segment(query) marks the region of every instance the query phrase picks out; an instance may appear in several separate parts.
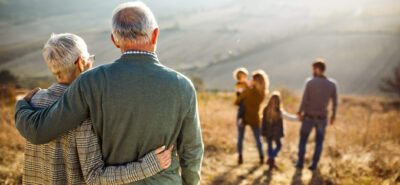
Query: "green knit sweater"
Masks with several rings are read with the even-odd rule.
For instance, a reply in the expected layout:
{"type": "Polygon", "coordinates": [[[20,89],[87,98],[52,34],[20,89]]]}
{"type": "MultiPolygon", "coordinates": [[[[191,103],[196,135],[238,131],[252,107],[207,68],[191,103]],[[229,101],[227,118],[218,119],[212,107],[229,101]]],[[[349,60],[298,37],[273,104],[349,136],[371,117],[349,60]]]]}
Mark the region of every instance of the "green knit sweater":
{"type": "Polygon", "coordinates": [[[100,66],[82,74],[67,90],[61,100],[46,109],[34,110],[27,101],[21,100],[17,102],[15,111],[16,127],[25,138],[33,143],[38,144],[49,142],[69,130],[73,129],[89,117],[93,122],[94,129],[101,143],[103,158],[107,165],[122,164],[137,160],[158,147],[174,145],[171,167],[158,174],[132,184],[142,185],[146,184],[155,185],[199,184],[201,164],[204,148],[202,141],[195,90],[190,80],[181,74],[159,63],[157,57],[146,54],[126,54],[116,61],[109,64],[100,66]]]}

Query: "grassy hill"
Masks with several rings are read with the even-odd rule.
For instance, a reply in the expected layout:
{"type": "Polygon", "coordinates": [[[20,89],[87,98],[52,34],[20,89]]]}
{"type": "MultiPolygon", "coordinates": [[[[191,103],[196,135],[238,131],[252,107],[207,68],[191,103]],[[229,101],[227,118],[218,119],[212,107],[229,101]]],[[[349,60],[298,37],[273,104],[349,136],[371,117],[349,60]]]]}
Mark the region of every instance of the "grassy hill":
{"type": "MultiPolygon", "coordinates": [[[[244,165],[237,166],[236,141],[237,133],[235,123],[236,109],[233,105],[234,93],[198,93],[200,117],[205,150],[202,172],[202,185],[256,185],[263,184],[286,185],[290,184],[295,185],[311,184],[309,185],[360,184],[380,185],[385,184],[394,185],[400,183],[400,133],[400,103],[389,99],[367,96],[341,96],[335,124],[327,127],[324,149],[321,159],[319,169],[314,172],[307,170],[297,170],[292,166],[297,159],[297,147],[299,136],[300,122],[284,121],[285,135],[282,150],[277,159],[278,170],[269,172],[267,165],[258,165],[258,155],[252,134],[248,128],[245,135],[244,148],[244,165]]],[[[0,159],[0,184],[21,184],[24,145],[25,141],[14,127],[13,108],[9,106],[5,106],[0,102],[0,159]]],[[[282,91],[284,108],[289,112],[294,113],[299,103],[299,96],[286,91],[282,91]]],[[[310,164],[314,143],[314,130],[307,146],[306,164],[310,164]]],[[[264,152],[266,148],[265,140],[263,141],[264,152]]]]}
{"type": "MultiPolygon", "coordinates": [[[[305,79],[310,73],[310,63],[317,58],[324,58],[328,64],[328,74],[336,79],[340,85],[340,91],[344,93],[361,94],[379,93],[377,88],[381,78],[387,75],[393,67],[400,64],[400,2],[395,0],[379,0],[325,1],[311,0],[301,1],[285,0],[281,1],[261,0],[241,1],[237,0],[203,1],[186,1],[182,0],[158,1],[146,1],[157,17],[161,28],[158,55],[163,63],[189,75],[194,75],[202,79],[208,89],[231,89],[234,82],[231,73],[236,67],[243,66],[251,70],[262,68],[269,74],[273,87],[285,86],[295,91],[300,91],[305,79]]],[[[96,66],[110,62],[119,57],[119,51],[112,46],[110,39],[110,19],[112,10],[120,1],[70,1],[66,3],[60,0],[54,1],[47,0],[39,6],[37,1],[28,1],[19,0],[13,1],[1,0],[0,31],[0,69],[10,69],[23,78],[50,75],[41,55],[41,47],[52,32],[72,32],[80,35],[87,41],[90,52],[96,54],[96,66]]]]}

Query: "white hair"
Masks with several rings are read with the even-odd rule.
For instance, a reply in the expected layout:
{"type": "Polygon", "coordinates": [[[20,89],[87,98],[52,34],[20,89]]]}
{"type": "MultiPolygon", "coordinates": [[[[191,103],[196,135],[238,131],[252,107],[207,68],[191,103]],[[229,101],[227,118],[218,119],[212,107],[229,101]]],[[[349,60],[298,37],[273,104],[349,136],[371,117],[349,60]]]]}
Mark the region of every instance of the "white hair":
{"type": "Polygon", "coordinates": [[[53,32],[48,40],[44,46],[43,51],[43,56],[48,66],[53,74],[58,75],[72,75],[72,73],[75,69],[75,62],[81,57],[86,64],[86,61],[89,57],[89,55],[86,44],[82,38],[74,34],[69,33],[55,34],[53,32]]]}
{"type": "Polygon", "coordinates": [[[158,26],[155,18],[151,10],[143,3],[139,1],[129,2],[118,5],[113,12],[112,21],[112,33],[116,42],[126,39],[132,42],[141,43],[147,43],[151,41],[151,38],[154,31],[158,26]]]}

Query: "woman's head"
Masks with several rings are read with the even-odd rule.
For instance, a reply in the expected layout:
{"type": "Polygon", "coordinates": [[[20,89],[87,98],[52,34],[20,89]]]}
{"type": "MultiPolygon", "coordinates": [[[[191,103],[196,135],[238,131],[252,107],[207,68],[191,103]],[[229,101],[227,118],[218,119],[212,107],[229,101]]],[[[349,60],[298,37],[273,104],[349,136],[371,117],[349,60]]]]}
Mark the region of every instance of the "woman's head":
{"type": "Polygon", "coordinates": [[[276,91],[274,91],[271,96],[269,101],[265,109],[267,116],[268,121],[276,121],[280,119],[281,119],[281,114],[280,93],[276,91]]]}
{"type": "Polygon", "coordinates": [[[266,73],[262,70],[257,70],[252,73],[251,85],[256,88],[259,92],[265,96],[268,92],[269,84],[269,79],[266,73]]]}
{"type": "Polygon", "coordinates": [[[87,70],[91,68],[93,60],[92,56],[89,55],[86,44],[82,38],[74,34],[68,33],[64,33],[60,34],[52,34],[48,41],[46,43],[43,49],[43,57],[51,71],[57,78],[60,83],[65,83],[70,84],[78,77],[80,73],[87,70]]]}

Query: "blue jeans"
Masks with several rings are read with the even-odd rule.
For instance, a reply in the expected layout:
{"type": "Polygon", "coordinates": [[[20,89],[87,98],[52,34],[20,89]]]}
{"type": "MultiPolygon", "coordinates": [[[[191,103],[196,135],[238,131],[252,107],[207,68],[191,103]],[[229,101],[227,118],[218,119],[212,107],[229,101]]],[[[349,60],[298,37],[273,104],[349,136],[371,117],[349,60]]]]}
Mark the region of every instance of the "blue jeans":
{"type": "Polygon", "coordinates": [[[279,139],[272,139],[268,138],[266,139],[268,146],[268,154],[269,158],[275,158],[278,154],[281,148],[282,144],[281,145],[281,140],[279,139]],[[276,146],[274,150],[273,146],[273,141],[275,141],[276,146]]]}
{"type": "Polygon", "coordinates": [[[298,157],[298,161],[297,165],[303,166],[304,160],[304,156],[306,152],[306,146],[309,135],[314,127],[315,127],[316,131],[315,146],[314,155],[312,161],[312,166],[316,166],[318,164],[323,147],[323,143],[325,134],[325,130],[327,123],[327,119],[314,120],[306,117],[303,121],[301,126],[300,135],[299,150],[298,157]]]}
{"type": "MultiPolygon", "coordinates": [[[[260,157],[263,157],[262,145],[260,135],[260,128],[255,126],[250,126],[252,130],[254,137],[256,141],[257,147],[259,154],[260,157]]],[[[245,129],[246,126],[237,126],[238,128],[238,137],[237,148],[239,155],[242,155],[242,151],[243,141],[244,137],[245,129]]]]}

